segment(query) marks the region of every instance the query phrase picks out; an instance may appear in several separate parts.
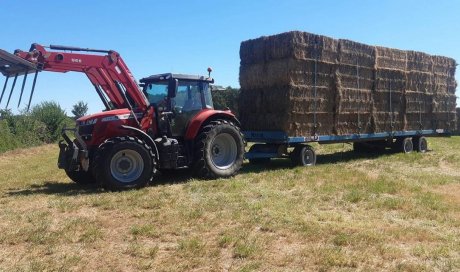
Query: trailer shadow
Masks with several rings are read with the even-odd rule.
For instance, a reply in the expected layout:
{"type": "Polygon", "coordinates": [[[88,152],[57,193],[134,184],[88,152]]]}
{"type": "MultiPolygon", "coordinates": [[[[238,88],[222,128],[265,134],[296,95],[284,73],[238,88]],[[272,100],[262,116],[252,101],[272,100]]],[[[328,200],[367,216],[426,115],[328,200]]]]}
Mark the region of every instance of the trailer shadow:
{"type": "MultiPolygon", "coordinates": [[[[95,184],[88,184],[84,185],[71,182],[53,181],[46,181],[33,184],[26,188],[16,189],[10,189],[6,194],[10,196],[25,196],[42,194],[51,195],[72,196],[81,195],[98,194],[108,192],[95,184]]],[[[358,153],[351,150],[326,154],[318,154],[317,159],[317,164],[332,164],[342,162],[348,162],[363,159],[371,159],[390,155],[396,153],[389,149],[378,152],[368,152],[358,153]]],[[[159,173],[155,176],[151,185],[152,187],[159,186],[179,184],[186,183],[194,179],[190,170],[185,169],[175,171],[168,173],[159,173]]],[[[289,159],[274,159],[268,163],[262,164],[252,164],[245,162],[240,173],[259,173],[269,170],[271,171],[285,169],[290,169],[295,167],[289,159]]]]}
{"type": "Polygon", "coordinates": [[[352,150],[342,151],[344,152],[338,152],[326,154],[319,154],[317,157],[317,164],[324,164],[344,162],[348,162],[363,159],[372,159],[380,157],[387,156],[397,153],[399,153],[395,151],[390,149],[386,149],[384,150],[364,152],[356,152],[352,150]]]}

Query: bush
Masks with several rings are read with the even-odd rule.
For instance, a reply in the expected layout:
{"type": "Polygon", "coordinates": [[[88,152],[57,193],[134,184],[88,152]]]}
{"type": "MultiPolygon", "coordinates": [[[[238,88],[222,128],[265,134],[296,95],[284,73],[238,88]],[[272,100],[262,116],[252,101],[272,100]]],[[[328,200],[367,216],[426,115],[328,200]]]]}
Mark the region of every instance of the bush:
{"type": "Polygon", "coordinates": [[[66,116],[65,111],[61,109],[57,103],[53,102],[44,102],[32,108],[32,112],[22,112],[18,115],[13,115],[10,110],[0,110],[0,152],[22,147],[29,147],[39,145],[45,143],[49,143],[57,141],[60,137],[61,130],[64,126],[73,127],[75,121],[71,118],[66,116]]]}
{"type": "Polygon", "coordinates": [[[8,123],[6,120],[0,120],[0,153],[9,150],[16,148],[20,145],[17,140],[14,134],[12,133],[11,132],[9,128],[8,123]]]}
{"type": "Polygon", "coordinates": [[[43,102],[33,107],[31,111],[31,116],[32,118],[45,124],[49,138],[47,142],[53,142],[58,140],[60,136],[61,130],[66,124],[68,118],[65,112],[58,103],[52,101],[50,102],[43,102]]]}

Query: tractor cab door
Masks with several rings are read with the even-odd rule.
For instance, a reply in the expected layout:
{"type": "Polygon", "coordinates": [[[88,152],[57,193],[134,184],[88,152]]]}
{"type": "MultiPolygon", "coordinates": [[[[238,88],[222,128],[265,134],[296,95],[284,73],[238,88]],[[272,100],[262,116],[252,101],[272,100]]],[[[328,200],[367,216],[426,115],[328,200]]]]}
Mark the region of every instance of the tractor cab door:
{"type": "Polygon", "coordinates": [[[171,121],[171,132],[173,137],[182,137],[185,135],[185,131],[189,121],[203,109],[212,109],[213,107],[211,94],[208,82],[180,80],[179,83],[176,95],[172,100],[172,107],[173,113],[171,121]]]}

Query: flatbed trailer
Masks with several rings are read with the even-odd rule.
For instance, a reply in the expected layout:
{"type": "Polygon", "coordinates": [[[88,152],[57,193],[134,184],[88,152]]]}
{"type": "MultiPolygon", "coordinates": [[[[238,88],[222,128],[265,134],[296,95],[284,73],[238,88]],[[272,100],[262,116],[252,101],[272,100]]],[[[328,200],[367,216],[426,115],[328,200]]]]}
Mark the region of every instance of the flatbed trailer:
{"type": "Polygon", "coordinates": [[[352,143],[355,151],[363,151],[371,149],[381,150],[389,147],[396,151],[405,153],[409,153],[415,150],[419,152],[426,152],[428,148],[426,137],[448,137],[452,135],[452,132],[442,129],[437,129],[433,130],[428,130],[394,131],[365,134],[337,135],[292,136],[283,131],[243,131],[246,142],[252,143],[249,151],[245,153],[245,158],[252,163],[263,163],[275,158],[288,158],[292,160],[295,165],[310,166],[316,164],[316,152],[310,144],[313,143],[325,144],[340,143],[352,143]],[[289,148],[294,148],[290,152],[289,148]]]}

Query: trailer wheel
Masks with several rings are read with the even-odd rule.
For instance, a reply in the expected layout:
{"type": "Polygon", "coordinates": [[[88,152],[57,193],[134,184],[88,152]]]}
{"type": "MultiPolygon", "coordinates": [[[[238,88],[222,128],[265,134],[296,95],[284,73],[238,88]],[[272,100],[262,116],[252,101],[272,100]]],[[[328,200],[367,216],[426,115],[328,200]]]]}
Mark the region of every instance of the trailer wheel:
{"type": "Polygon", "coordinates": [[[65,170],[66,173],[69,178],[74,182],[78,184],[90,184],[95,183],[95,180],[91,172],[89,170],[88,172],[82,171],[69,171],[65,170]]]}
{"type": "Polygon", "coordinates": [[[401,148],[403,153],[411,153],[413,150],[414,144],[413,146],[412,138],[404,138],[402,141],[401,148]]]}
{"type": "Polygon", "coordinates": [[[117,137],[112,139],[107,140],[99,146],[95,156],[92,171],[98,183],[102,184],[106,189],[115,191],[120,190],[145,187],[152,180],[155,169],[155,157],[151,147],[141,140],[133,137],[117,137]]]}
{"type": "Polygon", "coordinates": [[[193,168],[196,176],[203,178],[224,178],[232,176],[236,174],[242,166],[244,153],[244,147],[243,136],[239,128],[231,122],[224,120],[216,120],[203,127],[198,135],[195,145],[195,155],[193,168]]]}
{"type": "Polygon", "coordinates": [[[415,140],[414,143],[415,146],[417,151],[423,153],[425,153],[428,149],[428,143],[426,138],[422,136],[414,139],[415,140]]]}
{"type": "Polygon", "coordinates": [[[312,166],[316,164],[316,154],[314,150],[311,146],[307,145],[299,145],[297,146],[296,146],[291,154],[291,159],[295,166],[312,166]]]}

